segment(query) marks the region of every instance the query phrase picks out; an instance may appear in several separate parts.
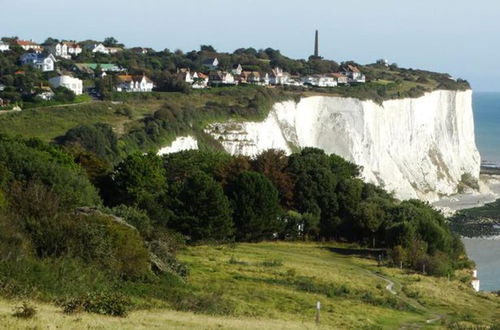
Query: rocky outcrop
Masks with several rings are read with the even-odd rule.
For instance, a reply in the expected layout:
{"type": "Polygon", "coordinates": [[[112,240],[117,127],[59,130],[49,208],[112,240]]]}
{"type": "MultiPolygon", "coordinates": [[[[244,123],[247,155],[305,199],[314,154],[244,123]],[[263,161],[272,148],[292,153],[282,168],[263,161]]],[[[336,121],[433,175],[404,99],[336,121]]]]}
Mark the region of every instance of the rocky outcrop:
{"type": "Polygon", "coordinates": [[[194,137],[190,136],[186,136],[182,137],[178,137],[173,141],[171,145],[166,147],[162,148],[158,151],[158,155],[162,155],[179,152],[179,151],[190,150],[197,150],[198,148],[198,143],[196,139],[194,137]]]}

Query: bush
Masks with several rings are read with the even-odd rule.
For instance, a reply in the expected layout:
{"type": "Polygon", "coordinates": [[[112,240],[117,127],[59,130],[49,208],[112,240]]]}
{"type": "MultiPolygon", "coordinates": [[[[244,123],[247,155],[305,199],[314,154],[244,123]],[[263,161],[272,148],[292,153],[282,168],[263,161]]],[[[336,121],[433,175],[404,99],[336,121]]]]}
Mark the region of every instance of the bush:
{"type": "Polygon", "coordinates": [[[283,261],[281,260],[275,259],[271,259],[273,260],[266,260],[261,263],[262,266],[267,267],[279,267],[283,265],[283,261]]]}
{"type": "Polygon", "coordinates": [[[22,305],[14,308],[13,316],[18,318],[29,319],[35,316],[37,312],[37,311],[34,306],[31,305],[26,302],[25,301],[22,305]]]}
{"type": "Polygon", "coordinates": [[[229,301],[224,298],[222,292],[211,292],[213,293],[200,295],[188,294],[179,298],[175,305],[176,309],[184,311],[189,311],[197,313],[201,313],[215,315],[229,315],[233,314],[235,309],[233,304],[229,301]]]}
{"type": "Polygon", "coordinates": [[[131,304],[129,299],[120,294],[114,293],[97,293],[89,293],[83,296],[67,299],[58,303],[62,308],[64,313],[70,314],[84,311],[86,312],[106,315],[123,317],[127,315],[127,311],[131,304]]]}

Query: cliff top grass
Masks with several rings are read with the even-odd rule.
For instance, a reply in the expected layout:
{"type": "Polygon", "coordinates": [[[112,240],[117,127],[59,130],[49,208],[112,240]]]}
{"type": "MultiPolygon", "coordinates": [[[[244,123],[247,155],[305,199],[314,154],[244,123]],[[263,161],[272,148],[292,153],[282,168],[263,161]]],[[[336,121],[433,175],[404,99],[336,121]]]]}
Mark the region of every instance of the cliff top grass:
{"type": "Polygon", "coordinates": [[[186,285],[192,294],[192,300],[188,299],[177,305],[178,312],[160,301],[148,296],[146,286],[131,291],[131,298],[143,306],[141,310],[131,311],[126,318],[114,318],[82,313],[71,315],[64,315],[59,307],[44,303],[35,303],[38,314],[31,320],[22,320],[12,317],[12,307],[20,305],[20,301],[0,300],[0,323],[13,329],[55,326],[71,329],[86,327],[137,329],[156,328],[183,329],[292,329],[315,328],[315,308],[317,300],[322,303],[320,329],[340,328],[345,329],[378,329],[427,328],[440,329],[464,326],[491,326],[500,320],[500,297],[486,293],[475,293],[469,285],[470,275],[459,271],[451,279],[435,278],[388,267],[378,267],[374,257],[378,251],[331,243],[268,243],[259,244],[209,245],[190,247],[178,256],[191,270],[186,285]]]}

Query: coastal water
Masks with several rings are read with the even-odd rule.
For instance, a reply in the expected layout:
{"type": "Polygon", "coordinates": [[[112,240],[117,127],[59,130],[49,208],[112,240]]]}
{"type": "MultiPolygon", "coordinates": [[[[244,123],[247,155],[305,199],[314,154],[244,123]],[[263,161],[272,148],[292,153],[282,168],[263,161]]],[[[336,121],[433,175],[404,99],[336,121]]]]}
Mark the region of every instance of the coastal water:
{"type": "MultiPolygon", "coordinates": [[[[475,92],[473,95],[473,103],[475,127],[476,143],[481,155],[483,164],[500,166],[500,93],[483,93],[475,92]]],[[[480,289],[484,291],[496,291],[500,290],[500,239],[468,238],[463,239],[468,254],[471,259],[475,261],[478,271],[478,276],[481,282],[480,289]]]]}
{"type": "Polygon", "coordinates": [[[480,289],[483,291],[496,291],[500,290],[500,240],[476,238],[464,238],[463,241],[470,258],[476,262],[478,272],[478,276],[480,280],[480,289]]]}
{"type": "Polygon", "coordinates": [[[483,93],[475,92],[473,95],[473,103],[475,126],[476,143],[480,152],[484,164],[485,163],[491,163],[500,166],[500,93],[483,93]]]}

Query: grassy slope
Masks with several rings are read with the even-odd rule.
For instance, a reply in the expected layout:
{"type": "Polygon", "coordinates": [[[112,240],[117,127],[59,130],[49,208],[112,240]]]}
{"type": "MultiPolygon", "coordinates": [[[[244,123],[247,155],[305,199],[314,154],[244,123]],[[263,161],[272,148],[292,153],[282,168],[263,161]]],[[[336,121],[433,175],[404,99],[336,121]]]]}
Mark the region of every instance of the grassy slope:
{"type": "Polygon", "coordinates": [[[438,279],[405,272],[397,269],[377,267],[374,260],[345,254],[351,250],[333,244],[279,243],[263,243],[217,246],[191,247],[180,256],[181,260],[189,264],[191,271],[188,284],[195,291],[208,294],[215,293],[231,306],[232,310],[228,315],[219,317],[166,310],[134,311],[125,320],[86,314],[64,316],[57,308],[46,305],[39,305],[39,315],[33,320],[27,321],[14,319],[10,314],[14,302],[0,301],[0,323],[12,328],[58,325],[68,328],[80,328],[85,325],[102,328],[123,328],[216,329],[294,329],[315,328],[314,322],[316,301],[322,301],[321,328],[368,328],[395,329],[403,326],[441,328],[453,322],[470,322],[487,325],[500,320],[500,298],[485,293],[475,294],[467,283],[457,280],[438,279]],[[392,282],[397,295],[393,296],[385,287],[392,282]],[[401,309],[392,307],[388,302],[395,300],[405,308],[401,309]],[[345,288],[340,292],[331,294],[330,287],[345,288]],[[371,303],[365,299],[365,295],[372,296],[371,303]]]}

